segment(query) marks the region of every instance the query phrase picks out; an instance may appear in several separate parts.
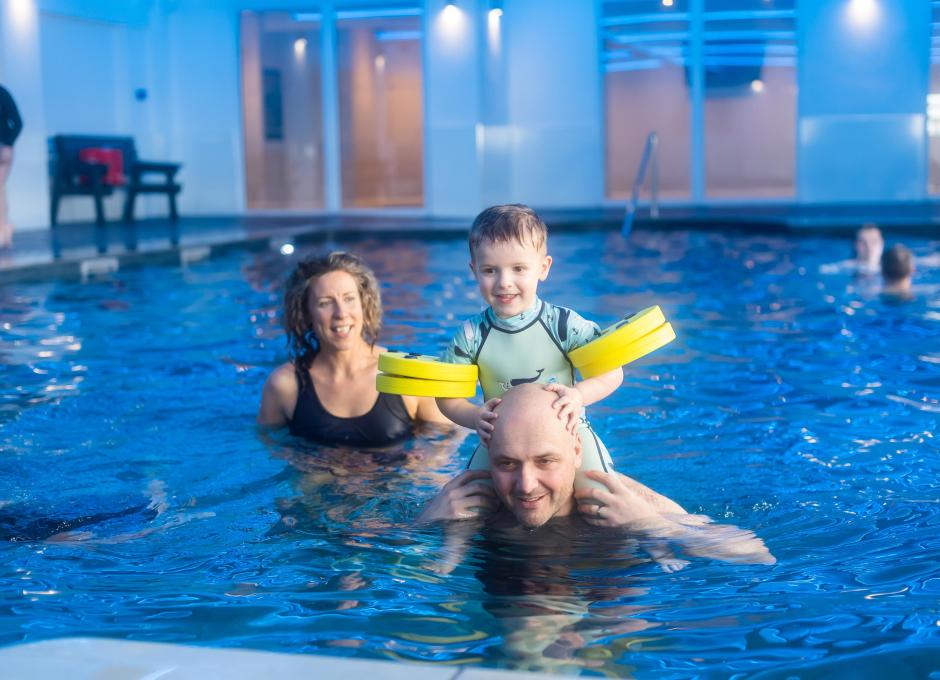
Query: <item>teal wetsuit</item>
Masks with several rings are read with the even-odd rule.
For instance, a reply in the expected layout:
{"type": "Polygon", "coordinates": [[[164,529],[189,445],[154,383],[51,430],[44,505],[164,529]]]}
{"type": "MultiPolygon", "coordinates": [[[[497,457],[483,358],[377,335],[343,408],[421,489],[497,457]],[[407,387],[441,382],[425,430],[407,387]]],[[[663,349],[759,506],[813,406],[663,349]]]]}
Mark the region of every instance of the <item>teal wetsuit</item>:
{"type": "MultiPolygon", "coordinates": [[[[451,363],[474,364],[478,366],[480,383],[486,400],[501,396],[512,387],[524,383],[560,383],[571,387],[575,381],[575,370],[567,355],[571,351],[601,335],[599,327],[570,310],[537,299],[532,308],[507,319],[499,318],[490,308],[464,322],[443,355],[442,360],[451,363]]],[[[595,470],[610,472],[613,468],[608,450],[594,432],[582,412],[578,432],[582,448],[582,471],[595,470]]],[[[489,469],[489,460],[484,447],[480,445],[471,458],[468,469],[489,469]]]]}

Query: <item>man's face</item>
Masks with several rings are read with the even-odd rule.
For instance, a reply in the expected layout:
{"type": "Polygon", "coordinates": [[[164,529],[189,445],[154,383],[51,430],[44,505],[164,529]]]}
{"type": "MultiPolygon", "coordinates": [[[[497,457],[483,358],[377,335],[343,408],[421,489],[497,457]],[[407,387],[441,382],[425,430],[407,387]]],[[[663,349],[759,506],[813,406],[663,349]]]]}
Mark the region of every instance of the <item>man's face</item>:
{"type": "Polygon", "coordinates": [[[520,409],[497,409],[500,414],[489,449],[491,473],[495,491],[501,502],[525,526],[531,528],[539,527],[554,517],[569,515],[575,507],[573,495],[575,473],[581,462],[580,446],[576,436],[565,430],[564,426],[550,406],[553,393],[542,391],[543,395],[550,395],[548,400],[538,395],[537,402],[520,414],[520,409]]]}
{"type": "Polygon", "coordinates": [[[880,264],[880,260],[883,252],[884,242],[880,230],[872,227],[865,227],[858,231],[856,237],[855,245],[857,261],[862,264],[876,267],[880,264]]]}

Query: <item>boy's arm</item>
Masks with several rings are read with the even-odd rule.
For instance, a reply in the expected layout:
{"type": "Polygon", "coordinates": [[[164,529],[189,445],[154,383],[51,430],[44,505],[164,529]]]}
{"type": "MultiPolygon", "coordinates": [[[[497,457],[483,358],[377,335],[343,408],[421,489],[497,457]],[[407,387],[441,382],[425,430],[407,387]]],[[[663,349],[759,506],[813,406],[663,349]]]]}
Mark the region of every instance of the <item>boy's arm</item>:
{"type": "Polygon", "coordinates": [[[586,406],[601,400],[613,393],[623,383],[623,369],[619,367],[606,373],[590,378],[585,379],[575,384],[575,388],[580,392],[583,398],[583,405],[586,406]]]}
{"type": "Polygon", "coordinates": [[[484,446],[488,446],[494,427],[494,421],[498,418],[498,414],[494,410],[501,400],[496,398],[487,401],[479,407],[465,399],[450,399],[438,398],[437,402],[442,413],[454,422],[465,427],[475,430],[484,446]]]}
{"type": "Polygon", "coordinates": [[[476,429],[476,423],[478,415],[478,407],[466,399],[456,398],[437,398],[436,401],[438,407],[443,414],[454,423],[470,429],[476,429]]]}
{"type": "MultiPolygon", "coordinates": [[[[492,412],[492,407],[487,408],[486,404],[479,406],[465,399],[446,399],[442,397],[437,397],[437,406],[445,416],[455,423],[474,430],[483,437],[479,427],[481,418],[488,419],[484,414],[488,411],[492,412]]],[[[463,323],[441,356],[441,360],[451,364],[473,364],[476,355],[477,343],[476,323],[471,318],[463,323]]]]}

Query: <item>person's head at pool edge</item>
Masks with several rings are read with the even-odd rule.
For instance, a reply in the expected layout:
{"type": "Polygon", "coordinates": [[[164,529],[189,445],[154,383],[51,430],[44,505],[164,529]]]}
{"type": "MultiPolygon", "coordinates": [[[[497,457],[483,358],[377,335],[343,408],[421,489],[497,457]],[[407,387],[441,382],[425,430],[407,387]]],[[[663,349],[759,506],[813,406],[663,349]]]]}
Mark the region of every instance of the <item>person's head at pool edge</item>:
{"type": "Polygon", "coordinates": [[[563,421],[553,416],[551,403],[555,397],[554,393],[544,390],[542,385],[524,384],[507,391],[498,407],[501,417],[500,426],[495,429],[489,446],[490,466],[494,490],[502,505],[515,516],[522,525],[531,528],[539,527],[555,517],[566,516],[576,511],[574,488],[575,474],[581,463],[581,450],[579,438],[567,430],[563,421]]]}
{"type": "Polygon", "coordinates": [[[546,279],[552,263],[552,257],[547,254],[547,229],[545,223],[532,209],[519,204],[493,206],[482,211],[474,220],[469,235],[470,267],[476,279],[482,296],[499,318],[508,318],[530,309],[536,301],[538,283],[546,279]]]}
{"type": "Polygon", "coordinates": [[[855,245],[856,261],[860,270],[877,274],[884,249],[884,241],[881,231],[875,224],[866,223],[856,232],[855,245]]]}
{"type": "Polygon", "coordinates": [[[911,283],[915,268],[913,254],[904,244],[895,244],[885,251],[881,259],[882,276],[884,280],[885,292],[906,293],[911,289],[911,283]]]}

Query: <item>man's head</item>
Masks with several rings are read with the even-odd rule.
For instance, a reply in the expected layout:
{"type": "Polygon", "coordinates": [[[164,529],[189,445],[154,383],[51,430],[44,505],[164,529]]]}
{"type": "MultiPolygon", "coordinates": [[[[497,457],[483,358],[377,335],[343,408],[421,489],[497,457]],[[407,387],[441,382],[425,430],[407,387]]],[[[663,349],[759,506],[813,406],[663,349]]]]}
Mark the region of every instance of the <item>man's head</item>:
{"type": "Polygon", "coordinates": [[[529,309],[535,302],[538,284],[547,277],[553,259],[547,253],[547,227],[532,209],[522,205],[501,205],[488,208],[479,214],[472,225],[469,237],[470,265],[484,299],[500,317],[507,318],[529,309]]]}
{"type": "Polygon", "coordinates": [[[884,242],[882,234],[879,228],[873,224],[867,223],[858,230],[856,235],[855,244],[856,260],[860,267],[872,270],[876,272],[884,247],[884,242]]]}
{"type": "Polygon", "coordinates": [[[581,447],[577,436],[566,430],[564,422],[558,418],[551,405],[558,396],[536,384],[524,384],[506,392],[496,410],[500,414],[489,447],[490,466],[495,491],[503,505],[525,526],[535,528],[555,517],[569,515],[574,509],[574,482],[576,470],[581,466],[581,447]]]}
{"type": "Polygon", "coordinates": [[[891,287],[909,287],[914,270],[914,258],[912,252],[902,244],[895,244],[883,253],[881,260],[881,267],[885,285],[891,287]]]}

